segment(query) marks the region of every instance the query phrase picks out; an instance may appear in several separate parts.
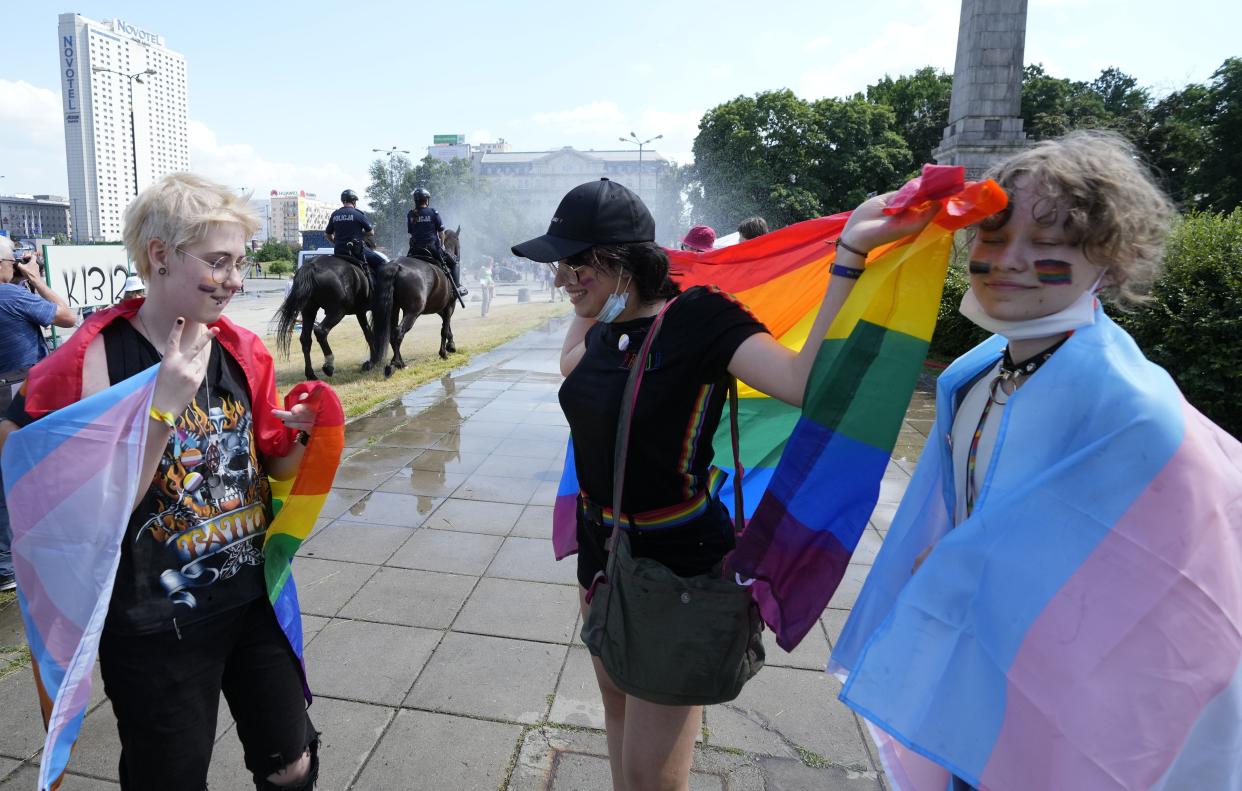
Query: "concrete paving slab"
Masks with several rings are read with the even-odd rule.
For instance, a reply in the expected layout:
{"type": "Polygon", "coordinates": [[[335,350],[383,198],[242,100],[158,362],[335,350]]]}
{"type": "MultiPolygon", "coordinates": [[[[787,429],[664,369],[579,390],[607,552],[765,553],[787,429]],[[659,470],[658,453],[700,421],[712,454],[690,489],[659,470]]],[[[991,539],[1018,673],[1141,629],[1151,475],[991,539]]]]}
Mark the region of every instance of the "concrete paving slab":
{"type": "Polygon", "coordinates": [[[339,518],[337,522],[347,522],[352,521],[412,528],[420,526],[426,518],[426,513],[421,510],[419,498],[411,494],[376,491],[364,497],[339,518]]]}
{"type": "Polygon", "coordinates": [[[827,638],[821,625],[817,623],[792,652],[787,652],[779,646],[770,631],[764,632],[764,643],[766,651],[765,665],[775,667],[790,667],[822,671],[826,666],[830,650],[827,638]]]}
{"type": "Polygon", "coordinates": [[[328,617],[311,615],[302,613],[303,646],[307,645],[330,620],[328,617]]]}
{"type": "Polygon", "coordinates": [[[448,473],[431,470],[423,470],[407,467],[399,470],[377,487],[377,491],[441,499],[450,496],[465,480],[467,475],[460,473],[448,473]]]}
{"type": "Polygon", "coordinates": [[[411,535],[411,529],[404,527],[338,520],[315,534],[299,548],[298,556],[370,564],[383,564],[411,535]]]}
{"type": "Polygon", "coordinates": [[[553,723],[604,729],[605,724],[602,700],[590,655],[586,649],[574,647],[569,650],[567,659],[559,680],[548,720],[553,723]]]}
{"type": "Polygon", "coordinates": [[[866,577],[870,572],[871,566],[851,562],[836,591],[829,602],[829,607],[839,609],[850,609],[856,601],[866,577]]]}
{"type": "Polygon", "coordinates": [[[459,474],[468,474],[472,472],[487,458],[487,454],[479,452],[473,453],[462,453],[457,451],[428,449],[414,459],[407,466],[412,469],[459,474]]]}
{"type": "Polygon", "coordinates": [[[405,701],[405,706],[471,716],[477,716],[524,723],[534,723],[542,720],[548,709],[567,647],[550,644],[450,632],[445,637],[405,701]]]}
{"type": "Polygon", "coordinates": [[[577,614],[577,592],[569,586],[504,579],[482,578],[452,626],[454,631],[566,644],[570,641],[577,614]]]}
{"type": "Polygon", "coordinates": [[[372,447],[394,447],[427,449],[432,447],[447,431],[436,431],[423,428],[412,428],[408,426],[384,435],[373,442],[372,447]]]}
{"type": "Polygon", "coordinates": [[[4,779],[19,766],[21,765],[21,762],[16,760],[2,757],[0,757],[0,782],[3,782],[4,779]]]}
{"type": "Polygon", "coordinates": [[[516,426],[508,422],[483,420],[472,416],[469,420],[463,421],[457,430],[460,435],[472,437],[493,437],[498,439],[508,437],[516,426]]]}
{"type": "MultiPolygon", "coordinates": [[[[60,791],[114,791],[119,788],[119,784],[112,782],[83,776],[75,774],[67,774],[60,787],[60,791]]],[[[0,789],[16,791],[20,788],[24,791],[37,786],[38,772],[37,766],[33,764],[25,764],[0,784],[0,789]]]]}
{"type": "Polygon", "coordinates": [[[524,457],[534,459],[538,458],[552,460],[560,456],[565,447],[565,442],[563,438],[554,440],[538,440],[516,439],[511,437],[503,440],[497,445],[494,452],[498,454],[524,457]]]}
{"type": "Polygon", "coordinates": [[[549,507],[554,506],[557,498],[559,475],[558,469],[556,479],[542,482],[528,501],[529,505],[537,505],[549,507]]]}
{"type": "Polygon", "coordinates": [[[349,600],[376,571],[378,567],[361,564],[302,557],[297,559],[294,568],[299,600],[303,613],[331,617],[349,600]]]}
{"type": "Polygon", "coordinates": [[[499,437],[456,433],[449,433],[436,442],[432,449],[465,453],[486,454],[493,452],[499,443],[505,440],[499,437]]]}
{"type": "Polygon", "coordinates": [[[708,707],[706,719],[709,732],[708,744],[739,749],[759,754],[793,758],[799,757],[795,747],[808,751],[835,765],[862,772],[875,771],[863,742],[858,723],[851,711],[837,700],[841,684],[827,673],[777,667],[765,667],[744,689],[739,698],[731,703],[708,707]]]}
{"type": "MultiPolygon", "coordinates": [[[[118,777],[119,761],[121,747],[115,717],[110,703],[106,702],[92,709],[85,719],[70,761],[69,768],[76,773],[116,781],[118,777]]],[[[229,715],[226,705],[221,701],[221,716],[228,721],[229,715]]]]}
{"type": "Polygon", "coordinates": [[[449,628],[478,579],[472,576],[395,568],[381,568],[339,613],[339,617],[439,629],[449,628]]]}
{"type": "Polygon", "coordinates": [[[387,565],[391,566],[480,576],[491,562],[502,543],[501,537],[479,534],[436,530],[425,528],[416,532],[389,560],[387,565]]]}
{"type": "Polygon", "coordinates": [[[403,626],[336,619],[322,629],[312,644],[306,648],[305,654],[311,690],[314,694],[393,706],[399,705],[443,634],[439,631],[403,626]]]}
{"type": "Polygon", "coordinates": [[[506,477],[526,479],[544,480],[548,479],[547,473],[551,465],[550,461],[546,459],[536,459],[492,454],[475,470],[475,474],[493,477],[506,477]]]}
{"type": "Polygon", "coordinates": [[[882,536],[886,536],[897,510],[897,505],[893,504],[878,504],[871,514],[870,521],[870,525],[874,527],[882,536]]]}
{"type": "Polygon", "coordinates": [[[504,536],[509,533],[524,509],[522,505],[517,504],[448,498],[431,515],[425,524],[428,528],[504,536]]]}
{"type": "MultiPolygon", "coordinates": [[[[395,713],[395,709],[323,697],[318,697],[309,710],[314,725],[321,733],[320,754],[321,764],[320,777],[317,787],[320,791],[345,791],[375,747],[395,713]]],[[[407,749],[414,743],[409,742],[407,749]]]]}
{"type": "Polygon", "coordinates": [[[847,610],[829,608],[824,611],[819,620],[825,630],[830,643],[834,647],[849,616],[850,612],[847,610]]]}
{"type": "Polygon", "coordinates": [[[476,471],[468,477],[453,493],[454,498],[526,505],[540,483],[539,479],[530,479],[484,475],[476,471]]]}
{"type": "Polygon", "coordinates": [[[417,449],[407,448],[371,447],[353,455],[339,466],[333,482],[338,486],[349,488],[371,489],[383,482],[397,470],[403,467],[423,451],[417,449]]]}
{"type": "Polygon", "coordinates": [[[552,549],[552,542],[548,540],[509,536],[486,571],[486,576],[570,585],[577,586],[576,567],[572,561],[559,562],[555,560],[552,549]]]}
{"type": "MultiPolygon", "coordinates": [[[[549,787],[550,791],[594,791],[611,788],[611,770],[607,757],[571,752],[562,753],[556,764],[554,778],[549,787]]],[[[725,781],[723,777],[691,770],[688,787],[691,791],[725,791],[725,781]]]]}
{"type": "Polygon", "coordinates": [[[557,444],[562,446],[569,435],[568,428],[555,425],[545,425],[528,421],[514,427],[511,437],[513,439],[557,444]]]}
{"type": "Polygon", "coordinates": [[[883,536],[873,527],[869,524],[864,530],[850,559],[851,563],[860,564],[869,566],[873,564],[883,542],[883,536]]]}
{"type": "Polygon", "coordinates": [[[553,508],[548,506],[532,505],[525,508],[511,531],[510,535],[533,538],[537,538],[550,540],[552,536],[552,528],[553,508]]]}
{"type": "Polygon", "coordinates": [[[4,712],[4,727],[0,729],[0,755],[20,761],[31,757],[42,748],[45,734],[33,673],[28,669],[22,669],[0,680],[0,711],[4,712]]]}
{"type": "Polygon", "coordinates": [[[359,489],[351,489],[334,486],[330,491],[320,512],[320,518],[334,520],[340,516],[367,494],[367,490],[359,489]]]}
{"type": "Polygon", "coordinates": [[[804,791],[811,788],[820,791],[882,791],[876,772],[859,772],[837,767],[816,768],[808,766],[797,759],[760,758],[760,763],[766,782],[766,791],[804,791]]]}
{"type": "Polygon", "coordinates": [[[479,720],[429,712],[404,710],[399,713],[360,775],[354,787],[369,789],[493,789],[499,787],[504,778],[522,732],[521,726],[479,720]]]}

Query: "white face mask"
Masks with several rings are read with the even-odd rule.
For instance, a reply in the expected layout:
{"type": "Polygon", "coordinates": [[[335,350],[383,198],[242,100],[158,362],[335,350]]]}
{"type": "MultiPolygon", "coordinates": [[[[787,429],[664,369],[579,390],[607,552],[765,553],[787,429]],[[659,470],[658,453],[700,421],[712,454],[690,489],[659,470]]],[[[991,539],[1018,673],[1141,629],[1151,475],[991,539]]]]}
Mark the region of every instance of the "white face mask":
{"type": "MultiPolygon", "coordinates": [[[[623,291],[620,279],[618,279],[617,291],[610,295],[599,313],[595,318],[596,321],[604,323],[611,323],[624,311],[627,305],[629,294],[628,290],[623,291]]],[[[626,286],[628,289],[628,280],[626,286]]]]}
{"type": "Polygon", "coordinates": [[[973,288],[968,288],[964,295],[959,308],[961,314],[981,328],[1012,341],[1053,336],[1093,325],[1095,321],[1095,293],[1103,277],[1102,273],[1090,289],[1084,290],[1077,299],[1064,309],[1048,315],[1020,321],[999,319],[988,314],[975,296],[973,288]]]}

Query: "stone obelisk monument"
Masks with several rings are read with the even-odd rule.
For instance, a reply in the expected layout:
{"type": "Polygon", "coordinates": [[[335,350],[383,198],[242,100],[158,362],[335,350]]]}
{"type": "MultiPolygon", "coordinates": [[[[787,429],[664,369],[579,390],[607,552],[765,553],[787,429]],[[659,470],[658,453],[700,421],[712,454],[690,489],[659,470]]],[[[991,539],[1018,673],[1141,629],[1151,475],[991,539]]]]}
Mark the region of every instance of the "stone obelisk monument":
{"type": "Polygon", "coordinates": [[[933,154],[939,164],[965,165],[968,178],[978,178],[989,165],[1027,146],[1021,114],[1021,97],[1027,0],[962,0],[949,119],[941,145],[933,154]]]}

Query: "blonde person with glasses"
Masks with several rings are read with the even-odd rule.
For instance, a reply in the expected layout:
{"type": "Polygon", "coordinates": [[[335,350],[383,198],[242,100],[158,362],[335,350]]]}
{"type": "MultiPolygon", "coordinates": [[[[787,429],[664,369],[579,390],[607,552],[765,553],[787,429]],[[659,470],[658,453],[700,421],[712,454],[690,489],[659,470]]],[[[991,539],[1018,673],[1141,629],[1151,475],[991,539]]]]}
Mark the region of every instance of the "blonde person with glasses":
{"type": "Polygon", "coordinates": [[[120,788],[201,791],[206,785],[222,693],[226,698],[256,789],[312,789],[318,772],[317,733],[307,714],[302,667],[277,621],[265,587],[263,541],[273,515],[268,477],[293,478],[313,428],[313,413],[304,402],[288,410],[277,409],[272,360],[259,338],[222,317],[250,269],[245,243],[259,226],[243,195],[192,174],[176,172],[149,187],[128,206],[124,220],[124,243],[148,294],[94,314],[64,345],[33,370],[0,425],[0,443],[12,430],[160,364],[155,384],[141,480],[124,538],[99,649],[102,679],[116,717],[120,740],[120,788]]]}

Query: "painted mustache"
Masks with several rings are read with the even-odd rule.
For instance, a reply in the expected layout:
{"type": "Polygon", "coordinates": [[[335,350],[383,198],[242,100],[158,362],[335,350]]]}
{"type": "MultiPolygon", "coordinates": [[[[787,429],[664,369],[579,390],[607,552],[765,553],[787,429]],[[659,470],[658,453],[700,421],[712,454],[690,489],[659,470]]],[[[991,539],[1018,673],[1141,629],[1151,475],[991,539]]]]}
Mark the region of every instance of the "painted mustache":
{"type": "MultiPolygon", "coordinates": [[[[1068,285],[1072,283],[1072,265],[1068,262],[1055,259],[1042,259],[1034,262],[1034,269],[1039,282],[1046,285],[1068,285]]],[[[985,275],[991,273],[992,265],[988,262],[970,260],[968,264],[968,270],[970,274],[985,275]]]]}

